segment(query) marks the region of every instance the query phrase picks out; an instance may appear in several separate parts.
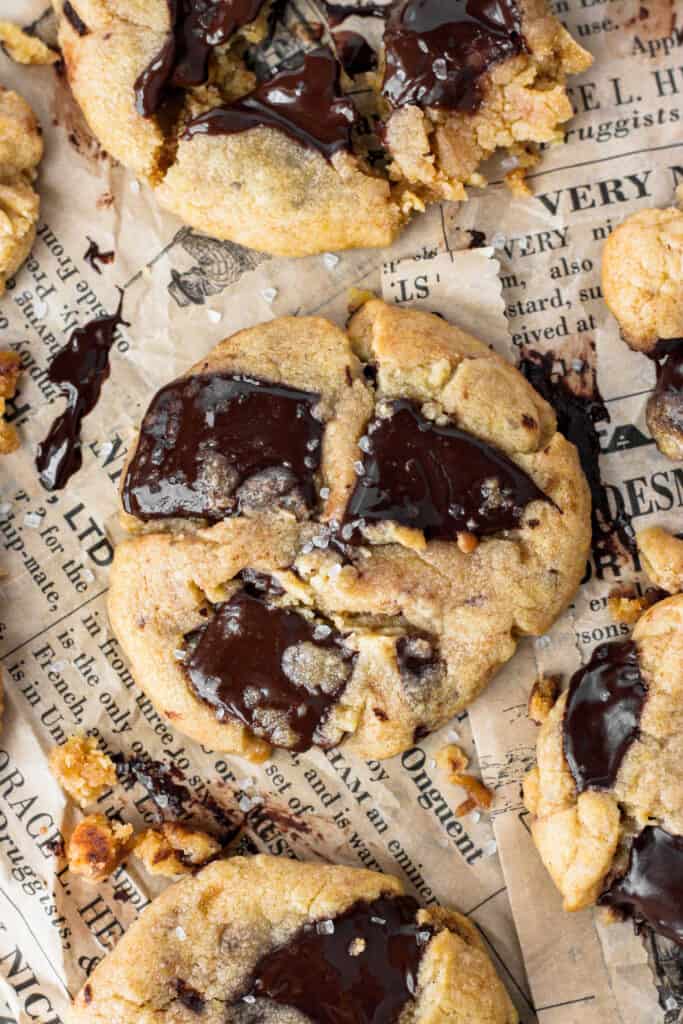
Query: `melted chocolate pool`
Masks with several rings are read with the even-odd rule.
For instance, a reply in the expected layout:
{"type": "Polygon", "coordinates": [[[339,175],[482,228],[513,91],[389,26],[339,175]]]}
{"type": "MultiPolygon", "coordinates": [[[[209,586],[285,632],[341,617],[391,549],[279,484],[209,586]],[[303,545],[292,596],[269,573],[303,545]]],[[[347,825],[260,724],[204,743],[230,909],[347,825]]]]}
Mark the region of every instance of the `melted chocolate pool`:
{"type": "Polygon", "coordinates": [[[342,635],[328,625],[312,622],[293,610],[276,607],[255,592],[243,589],[219,607],[211,621],[189,636],[189,653],[185,666],[190,685],[197,696],[215,709],[218,718],[235,717],[257,735],[265,738],[274,745],[296,750],[305,750],[314,745],[327,746],[321,731],[330,711],[346,684],[353,668],[354,653],[343,646],[342,635]]]}
{"type": "Polygon", "coordinates": [[[171,25],[171,30],[160,50],[139,76],[134,85],[137,111],[147,118],[155,114],[174,88],[186,88],[202,84],[207,79],[209,57],[215,47],[225,44],[237,30],[253,21],[259,13],[266,0],[167,0],[171,25]]]}
{"type": "Polygon", "coordinates": [[[479,439],[452,426],[438,426],[424,417],[413,403],[407,400],[392,402],[392,415],[386,419],[377,419],[368,426],[369,449],[364,456],[363,469],[347,507],[344,520],[350,524],[362,518],[369,522],[388,520],[424,531],[427,538],[452,539],[461,530],[483,535],[517,527],[525,507],[534,500],[549,501],[527,474],[502,453],[479,439]]]}
{"type": "Polygon", "coordinates": [[[356,116],[353,104],[341,95],[339,84],[340,65],[328,49],[320,48],[305,57],[302,66],[292,71],[282,71],[234,103],[215,108],[196,117],[188,123],[183,136],[186,140],[199,135],[223,135],[239,133],[262,126],[273,128],[283,132],[299,144],[318,151],[329,160],[337,151],[350,148],[350,132],[356,116]]]}
{"type": "Polygon", "coordinates": [[[589,789],[610,789],[614,784],[623,758],[638,735],[640,719],[647,692],[640,672],[637,647],[631,640],[601,644],[596,648],[588,664],[575,673],[571,680],[564,718],[564,752],[579,792],[589,789]]]}
{"type": "Polygon", "coordinates": [[[648,826],[633,840],[626,874],[614,882],[600,898],[601,903],[610,905],[632,916],[639,925],[646,924],[679,944],[683,944],[683,837],[670,834],[661,828],[648,826]]]}
{"type": "Polygon", "coordinates": [[[523,51],[526,47],[522,35],[520,13],[515,0],[405,0],[394,8],[385,32],[386,64],[383,92],[394,108],[409,104],[474,112],[482,102],[483,76],[492,66],[523,51]]]}
{"type": "Polygon", "coordinates": [[[359,902],[333,920],[307,924],[285,945],[264,956],[256,966],[251,995],[257,998],[266,997],[282,1005],[293,1007],[318,1024],[395,1024],[408,1001],[416,995],[418,971],[425,947],[433,933],[429,926],[418,926],[414,920],[419,906],[411,896],[383,896],[371,902],[359,902]]]}
{"type": "Polygon", "coordinates": [[[311,414],[319,395],[240,376],[213,372],[181,378],[158,392],[143,419],[138,446],[126,472],[122,493],[124,509],[139,518],[200,517],[214,522],[250,508],[263,508],[279,505],[301,512],[312,507],[315,501],[314,475],[320,463],[323,424],[311,414]]]}

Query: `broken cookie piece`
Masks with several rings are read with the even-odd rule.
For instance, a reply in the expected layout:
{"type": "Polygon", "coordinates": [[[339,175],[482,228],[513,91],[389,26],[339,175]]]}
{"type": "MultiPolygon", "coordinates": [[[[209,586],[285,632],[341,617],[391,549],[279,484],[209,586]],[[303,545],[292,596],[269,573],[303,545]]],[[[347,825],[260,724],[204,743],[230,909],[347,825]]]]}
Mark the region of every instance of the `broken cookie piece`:
{"type": "Polygon", "coordinates": [[[207,833],[173,822],[166,822],[159,828],[146,830],[135,838],[132,848],[134,855],[141,859],[147,871],[151,874],[171,877],[193,873],[205,865],[220,853],[221,844],[207,833]]]}
{"type": "Polygon", "coordinates": [[[84,818],[76,827],[68,841],[66,853],[69,870],[93,883],[101,882],[116,870],[130,850],[130,844],[133,834],[133,826],[108,819],[104,814],[93,814],[84,818]]]}
{"type": "Polygon", "coordinates": [[[59,19],[59,39],[72,89],[101,145],[151,184],[161,204],[201,231],[270,253],[292,256],[363,246],[387,246],[413,212],[444,198],[465,199],[465,185],[484,185],[479,164],[501,147],[518,159],[510,181],[518,194],[524,190],[523,171],[535,158],[538,145],[561,140],[561,124],[573,115],[566,89],[567,76],[587,68],[592,60],[548,10],[544,0],[506,0],[494,17],[481,0],[426,0],[397,3],[389,12],[377,72],[369,74],[362,117],[352,101],[353,80],[342,73],[340,42],[302,54],[297,66],[282,66],[272,78],[258,83],[245,60],[245,43],[263,36],[269,5],[261,0],[216,3],[209,18],[198,2],[134,10],[122,0],[98,6],[83,0],[53,0],[59,19]]]}
{"type": "Polygon", "coordinates": [[[107,754],[99,750],[96,739],[79,734],[73,734],[64,744],[53,749],[49,759],[50,770],[61,786],[80,806],[84,807],[96,801],[105,790],[115,785],[117,781],[115,766],[107,754]]]}
{"type": "Polygon", "coordinates": [[[643,568],[654,585],[672,594],[683,592],[683,540],[660,527],[650,527],[637,532],[636,540],[643,568]]]}
{"type": "Polygon", "coordinates": [[[4,293],[7,279],[17,271],[28,255],[34,240],[39,211],[39,197],[33,185],[43,153],[43,145],[41,129],[31,108],[21,96],[0,86],[0,296],[4,293]]]}
{"type": "Polygon", "coordinates": [[[19,26],[10,21],[0,20],[0,42],[7,51],[12,59],[18,63],[30,65],[43,65],[55,63],[59,58],[59,54],[46,45],[41,39],[34,35],[30,35],[19,26]]]}

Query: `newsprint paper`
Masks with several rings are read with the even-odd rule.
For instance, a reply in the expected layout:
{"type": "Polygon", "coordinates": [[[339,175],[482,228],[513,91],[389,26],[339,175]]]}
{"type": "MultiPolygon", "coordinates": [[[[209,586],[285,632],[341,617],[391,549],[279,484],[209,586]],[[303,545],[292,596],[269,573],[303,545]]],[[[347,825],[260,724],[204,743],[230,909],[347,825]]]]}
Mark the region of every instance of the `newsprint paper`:
{"type": "MultiPolygon", "coordinates": [[[[535,853],[520,796],[520,780],[533,763],[536,729],[526,718],[527,693],[539,672],[569,677],[598,643],[619,633],[605,606],[610,589],[646,582],[626,542],[597,544],[576,601],[548,635],[526,643],[470,712],[390,762],[361,762],[339,750],[301,755],[278,753],[261,767],[213,753],[173,733],[134,682],[108,626],[105,605],[112,550],[117,538],[117,485],[136,423],[154,391],[232,332],[282,314],[321,313],[343,324],[350,288],[368,288],[392,301],[438,311],[490,342],[514,361],[544,352],[567,379],[600,395],[601,473],[611,516],[638,528],[651,524],[682,529],[683,471],[658,453],[645,427],[644,408],[655,378],[651,363],[626,349],[602,302],[599,281],[601,242],[622,218],[640,208],[671,203],[683,170],[682,0],[554,0],[554,9],[595,57],[594,67],[571,84],[575,113],[564,146],[550,147],[530,176],[531,198],[513,198],[502,182],[506,163],[491,166],[491,185],[460,205],[443,204],[417,220],[391,250],[333,254],[296,261],[275,259],[200,235],[157,208],[149,192],[105,154],[88,132],[57,69],[16,65],[0,52],[0,82],[22,92],[39,113],[47,147],[41,173],[42,214],[34,251],[0,304],[0,347],[19,351],[25,372],[9,414],[20,429],[23,447],[0,465],[0,647],[7,703],[0,738],[0,1023],[59,1024],[75,991],[160,888],[133,859],[97,888],[72,876],[55,850],[80,816],[46,770],[48,751],[76,730],[88,730],[108,751],[150,756],[175,769],[200,810],[208,792],[244,825],[243,848],[380,868],[399,874],[423,902],[450,902],[468,913],[480,931],[524,1021],[546,1024],[656,1024],[683,1021],[683,950],[627,924],[603,926],[590,911],[567,916],[535,853]],[[32,452],[63,403],[46,374],[47,364],[75,326],[116,307],[120,286],[129,327],[120,328],[101,402],[85,422],[83,467],[64,491],[48,494],[37,481],[32,452]],[[446,741],[463,744],[496,797],[491,814],[454,817],[464,795],[436,772],[435,754],[446,741]],[[83,259],[91,239],[113,259],[97,268],[83,259]]],[[[154,821],[154,803],[141,785],[106,792],[98,809],[141,826],[154,821]]],[[[50,40],[55,27],[43,0],[1,0],[0,12],[50,40]]],[[[295,53],[302,34],[281,34],[268,57],[273,63],[295,53]]],[[[307,17],[292,0],[289,17],[307,17]]]]}

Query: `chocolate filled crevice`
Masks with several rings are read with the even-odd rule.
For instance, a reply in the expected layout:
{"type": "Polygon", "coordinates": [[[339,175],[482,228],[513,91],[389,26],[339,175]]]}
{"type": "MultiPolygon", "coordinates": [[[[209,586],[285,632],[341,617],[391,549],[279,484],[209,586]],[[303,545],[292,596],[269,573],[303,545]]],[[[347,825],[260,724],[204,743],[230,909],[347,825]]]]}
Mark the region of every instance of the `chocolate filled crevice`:
{"type": "Polygon", "coordinates": [[[244,585],[225,602],[216,606],[207,624],[194,630],[185,637],[184,670],[190,687],[195,696],[212,707],[219,721],[227,717],[242,723],[255,735],[279,747],[301,751],[315,745],[325,748],[340,742],[344,735],[337,727],[326,728],[331,711],[342,695],[352,675],[356,655],[333,625],[307,610],[275,603],[282,591],[261,576],[257,581],[248,575],[243,580],[244,585]]]}
{"type": "Polygon", "coordinates": [[[362,463],[358,466],[358,481],[346,507],[342,539],[352,541],[355,530],[371,524],[388,521],[423,532],[428,540],[454,540],[461,531],[484,536],[519,527],[527,505],[535,501],[552,502],[520,467],[495,447],[449,423],[438,424],[424,417],[417,404],[405,398],[382,404],[384,414],[371,421],[361,442],[362,463]]]}
{"type": "Polygon", "coordinates": [[[126,471],[121,493],[125,511],[143,520],[190,517],[215,522],[232,515],[249,514],[278,507],[303,518],[317,505],[316,480],[322,453],[323,424],[315,414],[320,395],[242,375],[214,372],[181,378],[159,391],[150,405],[142,423],[137,447],[126,471]]]}
{"type": "Polygon", "coordinates": [[[342,914],[305,925],[285,944],[264,955],[256,965],[249,994],[249,999],[266,1000],[293,1008],[320,1024],[396,1024],[405,1008],[418,994],[420,965],[426,948],[435,932],[431,925],[417,923],[418,903],[412,896],[393,895],[355,903],[342,914]]]}

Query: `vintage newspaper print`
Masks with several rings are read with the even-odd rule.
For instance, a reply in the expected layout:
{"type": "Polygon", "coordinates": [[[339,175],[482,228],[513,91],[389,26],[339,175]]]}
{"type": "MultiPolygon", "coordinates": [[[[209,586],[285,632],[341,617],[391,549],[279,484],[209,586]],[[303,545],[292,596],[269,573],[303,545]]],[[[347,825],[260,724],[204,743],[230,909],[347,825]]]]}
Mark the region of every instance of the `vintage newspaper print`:
{"type": "MultiPolygon", "coordinates": [[[[554,1023],[683,1021],[680,950],[664,940],[636,937],[630,924],[604,928],[588,913],[566,916],[529,839],[519,781],[534,759],[535,729],[525,716],[528,691],[539,670],[568,677],[598,642],[616,634],[605,601],[614,583],[644,581],[627,542],[629,524],[680,527],[683,485],[679,470],[657,453],[644,425],[644,405],[655,378],[650,364],[625,348],[600,299],[599,245],[619,219],[642,206],[670,203],[683,170],[678,128],[683,81],[676,4],[555,0],[555,10],[596,57],[596,64],[572,87],[577,116],[568,129],[567,146],[549,149],[529,179],[534,197],[513,199],[502,183],[473,194],[468,204],[438,206],[413,224],[392,249],[282,261],[200,235],[159,210],[144,188],[103,153],[88,131],[57,69],[18,67],[0,53],[0,82],[20,90],[38,111],[47,141],[41,173],[42,214],[34,251],[0,306],[0,346],[18,351],[25,371],[10,415],[21,431],[23,449],[0,469],[0,654],[5,679],[6,703],[0,751],[0,1022],[59,1022],[73,993],[160,887],[133,859],[97,888],[69,875],[58,846],[80,815],[47,772],[48,751],[77,729],[88,730],[108,751],[151,756],[178,771],[188,814],[206,819],[207,791],[244,830],[241,841],[276,854],[325,858],[397,872],[424,902],[450,902],[468,912],[480,930],[523,1019],[554,1023]],[[213,754],[173,734],[135,684],[108,628],[105,607],[108,568],[117,536],[117,484],[136,422],[154,391],[233,331],[285,313],[321,313],[343,323],[350,287],[371,288],[390,300],[438,310],[516,360],[546,353],[601,401],[601,463],[607,506],[581,593],[550,635],[522,645],[516,657],[467,715],[389,763],[359,762],[339,751],[299,756],[279,753],[263,766],[213,754]],[[84,466],[65,491],[47,494],[37,482],[32,450],[62,404],[45,368],[72,328],[115,306],[123,288],[126,328],[119,329],[102,401],[84,423],[84,466]],[[456,740],[474,756],[473,734],[485,780],[497,793],[492,816],[455,817],[462,793],[439,776],[433,756],[443,743],[456,740]],[[87,261],[91,240],[112,262],[87,261]],[[475,240],[486,247],[463,252],[475,240]]],[[[138,825],[155,822],[155,795],[139,784],[105,792],[97,808],[138,825]]],[[[41,1],[5,0],[2,13],[50,39],[51,17],[41,1]]],[[[298,37],[285,34],[275,40],[275,60],[295,53],[298,37]]]]}

